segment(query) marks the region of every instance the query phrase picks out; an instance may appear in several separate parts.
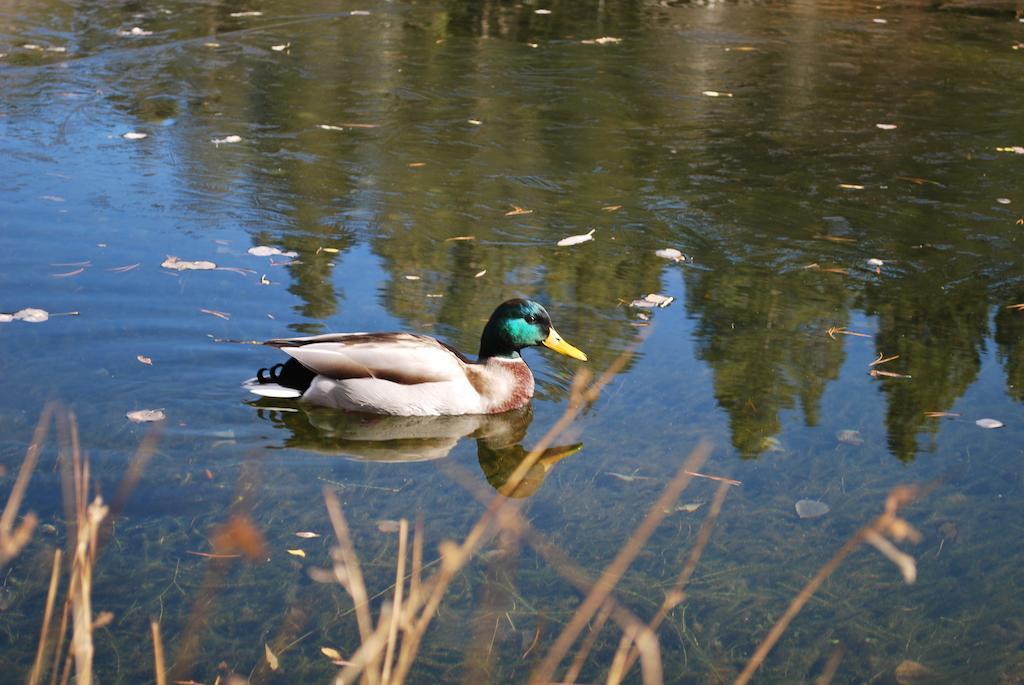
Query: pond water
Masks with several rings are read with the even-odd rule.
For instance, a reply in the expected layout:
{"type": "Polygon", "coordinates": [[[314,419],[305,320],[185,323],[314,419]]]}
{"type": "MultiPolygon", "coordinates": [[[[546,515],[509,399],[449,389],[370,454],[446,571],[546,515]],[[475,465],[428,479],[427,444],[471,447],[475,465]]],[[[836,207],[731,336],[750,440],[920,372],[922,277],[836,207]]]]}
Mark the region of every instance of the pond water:
{"type": "MultiPolygon", "coordinates": [[[[505,299],[524,295],[546,304],[559,331],[602,372],[627,348],[637,351],[529,479],[523,511],[535,529],[596,578],[701,438],[714,445],[700,472],[735,479],[683,604],[670,612],[659,634],[666,683],[731,682],[802,585],[905,483],[929,484],[930,492],[904,512],[923,540],[900,546],[917,560],[918,582],[907,586],[892,563],[866,546],[847,559],[792,624],[760,670],[757,682],[810,682],[841,652],[835,683],[907,682],[907,661],[927,667],[928,682],[1020,683],[1024,677],[1023,510],[1024,335],[1023,233],[1024,141],[1024,25],[1007,17],[938,13],[918,4],[566,2],[255,2],[68,3],[39,0],[0,7],[0,313],[31,307],[73,315],[0,323],[0,488],[6,499],[43,406],[56,399],[75,412],[97,489],[110,500],[148,427],[126,420],[128,411],[161,408],[167,415],[158,444],[97,562],[92,608],[115,615],[96,635],[96,675],[104,684],[153,681],[149,618],[159,618],[174,674],[208,684],[232,671],[256,682],[327,682],[337,672],[320,647],[350,655],[359,644],[350,599],[340,587],[311,581],[310,568],[328,566],[333,539],[321,491],[340,495],[372,593],[393,583],[397,535],[378,530],[378,521],[424,516],[427,562],[444,539],[461,539],[484,510],[463,483],[496,488],[564,411],[579,361],[528,349],[539,390],[529,411],[501,419],[501,440],[457,439],[478,427],[373,422],[249,396],[240,383],[280,358],[274,349],[224,343],[331,331],[404,330],[433,335],[471,354],[490,310],[505,299]],[[266,537],[267,561],[211,566],[211,530],[243,512],[266,537]],[[225,270],[175,271],[160,266],[169,257],[212,261],[225,270]],[[652,292],[676,298],[665,308],[640,310],[628,304],[652,292]],[[828,514],[801,520],[793,505],[803,499],[824,501],[828,514]],[[592,242],[557,248],[557,240],[595,229],[592,242]],[[264,644],[277,651],[279,671],[265,667],[264,644]],[[681,250],[682,263],[655,256],[661,247],[681,250]],[[188,624],[201,595],[206,625],[188,624]],[[257,245],[297,255],[251,256],[257,245]],[[998,418],[1006,427],[986,431],[979,418],[998,418]]],[[[530,548],[497,537],[455,581],[425,640],[410,682],[525,682],[580,602],[580,594],[530,548]]],[[[0,671],[22,680],[31,668],[54,550],[67,540],[55,446],[49,442],[23,504],[44,524],[2,577],[0,671]]],[[[654,614],[688,556],[718,483],[695,478],[673,509],[627,572],[615,596],[644,621],[654,614]]],[[[621,634],[609,624],[598,636],[579,682],[603,682],[621,634]]]]}

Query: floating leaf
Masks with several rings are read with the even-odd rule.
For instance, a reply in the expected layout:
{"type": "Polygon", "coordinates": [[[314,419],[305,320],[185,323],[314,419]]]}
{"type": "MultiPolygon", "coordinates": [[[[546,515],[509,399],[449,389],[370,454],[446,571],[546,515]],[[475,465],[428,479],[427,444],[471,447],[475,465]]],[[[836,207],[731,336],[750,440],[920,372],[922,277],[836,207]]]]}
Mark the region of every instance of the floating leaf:
{"type": "Polygon", "coordinates": [[[277,657],[270,648],[268,644],[265,644],[265,655],[267,663],[271,671],[277,671],[279,667],[279,661],[277,657]]]}
{"type": "Polygon", "coordinates": [[[457,241],[471,241],[476,239],[475,236],[469,235],[463,236],[458,236],[447,238],[444,242],[457,241]]]}
{"type": "Polygon", "coordinates": [[[286,43],[284,44],[274,45],[269,48],[273,51],[282,52],[287,50],[291,47],[291,43],[286,43]]]}
{"type": "Polygon", "coordinates": [[[842,189],[857,190],[861,190],[865,189],[865,185],[855,184],[841,183],[837,186],[842,189]]]}
{"type": "Polygon", "coordinates": [[[320,537],[320,534],[314,532],[306,531],[295,532],[295,536],[305,539],[309,539],[316,538],[320,537]]]}
{"type": "Polygon", "coordinates": [[[52,274],[51,275],[52,278],[63,278],[72,277],[80,274],[84,271],[84,267],[78,267],[80,268],[67,272],[52,274]]]}
{"type": "Polygon", "coordinates": [[[733,94],[729,92],[723,92],[711,90],[705,90],[707,91],[702,91],[702,95],[709,97],[726,97],[730,98],[733,97],[733,94]]]}
{"type": "Polygon", "coordinates": [[[304,550],[300,549],[286,549],[286,552],[294,556],[305,558],[306,554],[304,550]]]}
{"type": "Polygon", "coordinates": [[[476,119],[468,119],[467,122],[468,123],[472,125],[478,126],[483,124],[484,123],[480,120],[476,119]]]}
{"type": "Polygon", "coordinates": [[[190,270],[212,270],[217,268],[217,265],[213,262],[205,260],[190,261],[182,260],[175,256],[168,256],[160,265],[165,268],[179,271],[190,270]]]}
{"type": "Polygon", "coordinates": [[[621,480],[625,482],[631,482],[641,480],[653,480],[652,477],[639,476],[630,474],[630,475],[614,472],[606,472],[606,474],[615,478],[621,480]]]}
{"type": "Polygon", "coordinates": [[[139,140],[147,138],[149,134],[142,132],[133,132],[125,132],[121,137],[128,140],[139,140]]]}
{"type": "Polygon", "coordinates": [[[144,409],[127,412],[126,417],[131,421],[137,423],[156,422],[165,420],[166,416],[163,410],[159,409],[144,409]]]}
{"type": "Polygon", "coordinates": [[[863,445],[864,441],[859,431],[851,429],[844,429],[838,431],[836,434],[836,439],[841,443],[856,446],[863,445]]]}
{"type": "Polygon", "coordinates": [[[480,278],[484,276],[487,272],[487,270],[485,269],[478,272],[474,275],[474,278],[480,278]]]}
{"type": "Polygon", "coordinates": [[[1011,146],[1007,147],[995,147],[996,151],[1005,153],[1024,154],[1024,146],[1011,146]]]}
{"type": "Polygon", "coordinates": [[[975,421],[979,427],[987,429],[996,429],[1004,427],[1004,423],[998,420],[990,418],[982,418],[975,421]]]}
{"type": "Polygon", "coordinates": [[[229,135],[222,138],[213,138],[210,142],[218,146],[222,144],[229,144],[241,142],[242,140],[241,136],[237,135],[229,135]]]}
{"type": "Polygon", "coordinates": [[[412,168],[420,168],[426,166],[426,162],[413,162],[408,164],[407,163],[407,167],[412,168]]]}
{"type": "Polygon", "coordinates": [[[591,229],[588,233],[584,234],[569,236],[558,241],[556,245],[561,247],[574,245],[594,240],[593,235],[597,229],[591,229]]]}
{"type": "Polygon", "coordinates": [[[694,502],[685,504],[679,505],[671,509],[665,510],[665,513],[678,513],[676,512],[692,513],[701,508],[705,504],[702,502],[694,502]]]}
{"type": "Polygon", "coordinates": [[[329,247],[318,247],[317,253],[322,252],[332,254],[336,254],[340,252],[339,248],[329,247]]]}
{"type": "Polygon", "coordinates": [[[532,214],[534,210],[530,209],[523,208],[516,205],[512,205],[513,209],[509,211],[504,214],[506,216],[514,216],[532,214]]]}
{"type": "Polygon", "coordinates": [[[140,354],[136,358],[140,363],[152,366],[153,362],[151,358],[140,354]]]}
{"type": "Polygon", "coordinates": [[[829,513],[830,507],[826,504],[820,501],[803,499],[796,502],[795,507],[798,516],[802,519],[817,518],[829,513]]]}
{"type": "Polygon", "coordinates": [[[25,308],[14,313],[11,317],[15,320],[20,320],[29,323],[39,323],[47,321],[51,315],[45,310],[34,308],[25,308]]]}
{"type": "Polygon", "coordinates": [[[664,248],[662,249],[656,250],[655,255],[659,257],[677,262],[685,261],[685,255],[679,250],[675,248],[664,248]]]}
{"type": "Polygon", "coordinates": [[[960,416],[960,414],[956,413],[940,411],[926,411],[923,416],[930,418],[955,418],[960,416]]]}
{"type": "Polygon", "coordinates": [[[225,312],[224,312],[202,308],[199,310],[203,313],[207,314],[226,320],[230,320],[230,314],[225,312]]]}
{"type": "Polygon", "coordinates": [[[334,660],[341,660],[342,656],[340,652],[335,649],[330,647],[322,646],[320,649],[321,653],[327,657],[334,660]]]}
{"type": "Polygon", "coordinates": [[[385,519],[376,521],[376,526],[379,532],[384,533],[394,533],[399,531],[400,527],[399,521],[385,519]]]}
{"type": "Polygon", "coordinates": [[[630,303],[630,306],[640,308],[665,308],[674,301],[674,297],[654,293],[650,293],[640,299],[634,300],[630,303]]]}

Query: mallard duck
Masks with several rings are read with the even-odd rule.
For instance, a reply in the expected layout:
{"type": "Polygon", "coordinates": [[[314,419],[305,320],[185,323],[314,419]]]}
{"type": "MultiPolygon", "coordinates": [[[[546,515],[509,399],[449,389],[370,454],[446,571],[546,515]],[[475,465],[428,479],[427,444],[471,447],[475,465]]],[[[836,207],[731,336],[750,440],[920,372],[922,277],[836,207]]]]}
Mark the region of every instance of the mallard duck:
{"type": "Polygon", "coordinates": [[[537,302],[515,298],[498,305],[483,329],[477,362],[473,362],[453,348],[431,337],[407,333],[351,333],[268,340],[263,344],[281,349],[293,359],[259,371],[257,377],[246,382],[245,387],[260,396],[300,398],[312,404],[366,413],[406,416],[497,414],[526,406],[534,392],[534,377],[519,352],[522,348],[542,345],[567,356],[586,362],[588,356],[562,339],[552,325],[547,311],[537,302]]]}

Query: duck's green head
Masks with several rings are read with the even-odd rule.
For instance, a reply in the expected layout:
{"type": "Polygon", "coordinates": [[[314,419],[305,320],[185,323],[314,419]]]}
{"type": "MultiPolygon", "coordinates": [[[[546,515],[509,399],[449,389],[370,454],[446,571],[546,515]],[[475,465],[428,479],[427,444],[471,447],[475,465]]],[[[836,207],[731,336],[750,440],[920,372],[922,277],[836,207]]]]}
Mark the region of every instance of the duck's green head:
{"type": "Polygon", "coordinates": [[[513,299],[503,303],[496,308],[485,327],[481,339],[479,358],[482,360],[491,357],[517,357],[519,350],[525,347],[543,345],[560,353],[585,362],[588,358],[583,352],[563,340],[552,326],[550,318],[544,307],[533,301],[522,299],[513,299]]]}

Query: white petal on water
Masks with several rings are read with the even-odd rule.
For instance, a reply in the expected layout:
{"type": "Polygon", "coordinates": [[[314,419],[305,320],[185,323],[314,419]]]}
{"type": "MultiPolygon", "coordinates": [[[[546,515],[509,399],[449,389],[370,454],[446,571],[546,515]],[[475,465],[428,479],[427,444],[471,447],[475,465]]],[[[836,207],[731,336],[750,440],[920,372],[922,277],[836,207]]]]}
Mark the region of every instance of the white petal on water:
{"type": "Polygon", "coordinates": [[[137,132],[133,131],[124,133],[121,137],[128,140],[139,140],[147,138],[148,134],[141,132],[137,132]]]}
{"type": "Polygon", "coordinates": [[[372,12],[365,10],[354,10],[350,12],[350,16],[370,16],[372,12]]]}
{"type": "Polygon", "coordinates": [[[1004,427],[1004,423],[998,420],[990,418],[982,418],[975,421],[979,427],[989,429],[995,429],[1004,427]]]}
{"type": "Polygon", "coordinates": [[[1001,197],[996,199],[996,200],[999,204],[1003,204],[1006,205],[1011,204],[1011,199],[1009,198],[1001,197]]]}
{"type": "Polygon", "coordinates": [[[472,125],[478,126],[483,124],[484,123],[480,120],[476,119],[468,119],[467,122],[468,123],[472,125]]]}
{"type": "Polygon", "coordinates": [[[20,320],[29,323],[38,323],[48,321],[50,314],[45,310],[34,308],[25,308],[13,314],[13,319],[20,320]]]}
{"type": "Polygon", "coordinates": [[[898,128],[898,125],[889,123],[876,123],[876,127],[881,130],[894,130],[898,128]]]}
{"type": "Polygon", "coordinates": [[[143,29],[139,27],[134,27],[129,30],[119,30],[117,35],[124,37],[132,36],[136,37],[141,36],[148,36],[152,35],[152,31],[143,29]]]}
{"type": "Polygon", "coordinates": [[[14,320],[13,314],[5,313],[0,313],[0,323],[5,323],[10,322],[14,320]]]}
{"type": "Polygon", "coordinates": [[[730,92],[725,92],[710,90],[705,90],[707,91],[702,91],[702,95],[709,97],[725,97],[730,98],[734,95],[730,92]]]}
{"type": "Polygon", "coordinates": [[[872,21],[877,24],[887,24],[888,22],[886,19],[882,18],[876,18],[872,19],[872,21]]]}
{"type": "Polygon", "coordinates": [[[264,12],[258,11],[240,11],[238,12],[232,12],[229,16],[237,18],[242,17],[255,17],[262,16],[264,12]]]}
{"type": "Polygon", "coordinates": [[[591,229],[588,233],[584,234],[569,236],[562,239],[557,242],[557,246],[561,247],[574,245],[594,240],[593,236],[596,230],[597,229],[591,229]]]}
{"type": "Polygon", "coordinates": [[[882,260],[875,258],[871,258],[866,261],[867,265],[874,268],[878,268],[884,265],[884,263],[882,260]]]}
{"type": "Polygon", "coordinates": [[[266,257],[277,255],[288,257],[298,257],[298,253],[294,251],[283,251],[278,248],[270,246],[255,246],[247,250],[247,253],[255,256],[266,257]]]}
{"type": "Polygon", "coordinates": [[[630,302],[631,306],[641,308],[665,308],[674,301],[674,297],[653,293],[649,293],[642,298],[630,302]]]}
{"type": "Polygon", "coordinates": [[[169,256],[160,265],[165,268],[179,271],[190,270],[209,270],[216,269],[217,265],[213,262],[204,260],[193,261],[181,260],[175,256],[169,256]]]}
{"type": "Polygon", "coordinates": [[[228,144],[241,142],[242,139],[241,136],[235,135],[229,135],[222,138],[217,138],[211,139],[211,143],[219,146],[221,144],[228,144]]]}
{"type": "Polygon", "coordinates": [[[166,420],[166,416],[163,410],[159,409],[145,409],[127,412],[126,416],[129,420],[136,423],[154,422],[166,420]]]}
{"type": "Polygon", "coordinates": [[[664,248],[662,249],[656,250],[655,255],[662,258],[678,262],[685,260],[685,255],[680,250],[673,248],[664,248]]]}
{"type": "Polygon", "coordinates": [[[836,432],[836,439],[842,443],[857,446],[862,445],[864,441],[859,431],[851,429],[844,429],[836,432]]]}
{"type": "Polygon", "coordinates": [[[271,46],[271,50],[279,52],[282,52],[287,50],[291,47],[291,43],[286,43],[284,44],[275,45],[271,46]]]}
{"type": "Polygon", "coordinates": [[[410,281],[416,281],[421,280],[421,277],[416,275],[406,275],[405,274],[404,279],[410,281]]]}
{"type": "Polygon", "coordinates": [[[797,513],[800,518],[805,519],[821,517],[830,512],[830,507],[826,504],[817,500],[809,500],[805,499],[795,502],[795,508],[797,513]]]}
{"type": "Polygon", "coordinates": [[[549,15],[553,12],[549,9],[536,9],[533,13],[540,15],[549,15]]]}

